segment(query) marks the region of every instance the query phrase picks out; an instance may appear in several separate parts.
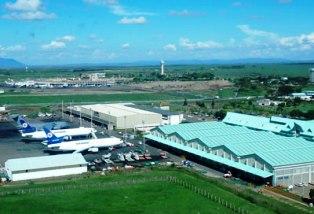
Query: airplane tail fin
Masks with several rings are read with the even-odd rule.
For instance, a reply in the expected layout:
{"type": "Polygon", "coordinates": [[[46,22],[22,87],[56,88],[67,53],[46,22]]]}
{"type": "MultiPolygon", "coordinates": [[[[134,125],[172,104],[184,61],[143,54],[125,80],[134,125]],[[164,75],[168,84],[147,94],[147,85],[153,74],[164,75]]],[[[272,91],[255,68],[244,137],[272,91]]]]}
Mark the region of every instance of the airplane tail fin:
{"type": "Polygon", "coordinates": [[[17,114],[13,114],[9,116],[9,117],[15,121],[17,124],[18,122],[18,120],[20,116],[17,114]]]}
{"type": "Polygon", "coordinates": [[[35,132],[36,130],[36,128],[31,126],[29,123],[25,121],[22,117],[18,117],[18,119],[17,119],[19,124],[21,125],[21,129],[20,130],[24,133],[28,133],[35,132]]]}
{"type": "Polygon", "coordinates": [[[47,137],[47,140],[46,141],[48,145],[50,144],[54,144],[61,143],[63,141],[63,137],[58,137],[53,133],[49,130],[45,128],[44,129],[45,133],[47,137]]]}

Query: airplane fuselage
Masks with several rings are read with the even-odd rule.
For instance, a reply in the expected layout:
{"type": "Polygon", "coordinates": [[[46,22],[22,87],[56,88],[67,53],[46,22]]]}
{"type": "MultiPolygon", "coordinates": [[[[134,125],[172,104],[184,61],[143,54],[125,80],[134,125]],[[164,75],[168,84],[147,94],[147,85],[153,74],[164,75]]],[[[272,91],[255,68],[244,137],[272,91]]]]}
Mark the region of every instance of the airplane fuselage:
{"type": "MultiPolygon", "coordinates": [[[[65,129],[55,130],[51,130],[52,133],[57,137],[72,136],[70,137],[77,136],[86,136],[96,131],[92,128],[78,127],[80,128],[65,129]]],[[[36,139],[46,139],[47,137],[45,131],[35,131],[37,132],[29,133],[22,133],[22,137],[36,139]]]]}
{"type": "Polygon", "coordinates": [[[49,148],[55,148],[61,151],[76,151],[80,152],[86,150],[88,150],[94,148],[103,148],[115,146],[120,144],[124,142],[120,139],[115,137],[111,137],[109,138],[95,139],[83,140],[75,141],[71,141],[53,144],[49,144],[48,147],[49,148]]]}

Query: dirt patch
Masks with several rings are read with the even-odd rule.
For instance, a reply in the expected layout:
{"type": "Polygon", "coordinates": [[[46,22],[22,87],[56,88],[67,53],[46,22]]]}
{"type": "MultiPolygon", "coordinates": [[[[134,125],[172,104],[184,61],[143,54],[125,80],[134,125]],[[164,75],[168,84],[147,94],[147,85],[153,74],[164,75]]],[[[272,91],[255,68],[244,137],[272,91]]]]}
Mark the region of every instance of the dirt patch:
{"type": "Polygon", "coordinates": [[[223,80],[215,80],[213,81],[186,81],[182,82],[172,81],[174,82],[166,81],[162,81],[145,83],[133,84],[129,85],[131,86],[143,89],[165,90],[176,91],[204,91],[208,90],[217,89],[228,87],[232,87],[233,83],[223,80]]]}

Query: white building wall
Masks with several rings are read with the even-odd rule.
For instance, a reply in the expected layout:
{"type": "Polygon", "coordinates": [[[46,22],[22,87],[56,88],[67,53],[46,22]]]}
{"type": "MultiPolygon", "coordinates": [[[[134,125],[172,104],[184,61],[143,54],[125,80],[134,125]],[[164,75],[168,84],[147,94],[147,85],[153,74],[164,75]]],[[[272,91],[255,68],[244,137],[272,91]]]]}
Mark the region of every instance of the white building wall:
{"type": "Polygon", "coordinates": [[[19,173],[15,174],[14,172],[8,172],[9,179],[13,181],[29,180],[43,178],[52,177],[69,175],[76,174],[81,174],[87,172],[87,166],[83,166],[81,167],[69,168],[50,170],[41,171],[31,172],[19,173]]]}
{"type": "Polygon", "coordinates": [[[181,122],[180,118],[181,119],[180,115],[172,115],[168,117],[169,119],[169,124],[171,125],[175,125],[181,123],[181,122]]]}
{"type": "Polygon", "coordinates": [[[285,186],[294,185],[300,183],[304,183],[306,184],[314,182],[314,163],[310,163],[312,164],[302,165],[287,166],[285,167],[275,168],[273,182],[274,180],[274,185],[280,185],[285,186]]]}
{"type": "Polygon", "coordinates": [[[125,121],[123,116],[121,117],[117,117],[115,121],[116,121],[116,129],[124,129],[126,125],[127,130],[128,129],[132,129],[135,127],[142,127],[143,125],[143,120],[144,122],[144,127],[147,126],[152,125],[150,124],[161,125],[162,123],[162,117],[160,114],[156,114],[154,113],[152,114],[139,114],[126,116],[125,121]]]}

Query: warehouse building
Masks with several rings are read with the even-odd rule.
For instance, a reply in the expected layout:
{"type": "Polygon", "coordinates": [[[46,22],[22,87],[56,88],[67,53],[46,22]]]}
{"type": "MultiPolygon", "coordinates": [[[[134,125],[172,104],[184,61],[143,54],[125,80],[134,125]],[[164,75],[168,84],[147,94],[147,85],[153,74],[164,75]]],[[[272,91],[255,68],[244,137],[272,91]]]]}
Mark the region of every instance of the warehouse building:
{"type": "Polygon", "coordinates": [[[76,174],[81,174],[87,171],[87,163],[82,154],[78,153],[76,154],[68,154],[48,156],[36,157],[23,158],[17,159],[10,159],[5,162],[5,166],[7,177],[12,181],[30,180],[49,177],[62,176],[76,174]]]}
{"type": "Polygon", "coordinates": [[[147,142],[178,154],[183,155],[189,159],[204,163],[209,166],[224,172],[231,171],[234,176],[259,184],[270,183],[274,185],[279,185],[288,186],[303,182],[308,183],[314,181],[314,122],[275,117],[268,118],[234,113],[228,113],[223,122],[207,122],[191,123],[158,127],[152,130],[151,133],[145,136],[147,142]]]}
{"type": "Polygon", "coordinates": [[[89,119],[91,118],[93,122],[106,127],[110,129],[149,129],[157,126],[162,125],[162,115],[157,113],[136,108],[129,106],[126,104],[94,104],[96,105],[91,105],[73,106],[71,113],[78,116],[80,115],[89,119]]]}
{"type": "Polygon", "coordinates": [[[162,115],[162,125],[173,125],[180,124],[183,120],[183,114],[178,113],[169,111],[170,110],[164,110],[160,108],[154,107],[150,107],[141,105],[137,105],[131,104],[133,105],[126,105],[133,108],[141,109],[147,111],[154,112],[162,115]]]}

